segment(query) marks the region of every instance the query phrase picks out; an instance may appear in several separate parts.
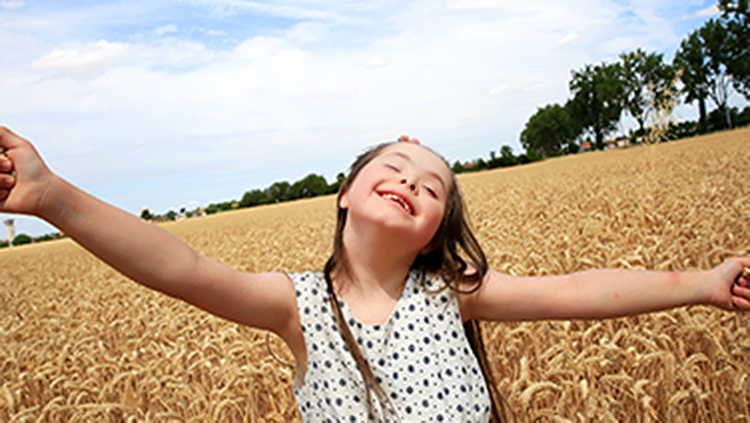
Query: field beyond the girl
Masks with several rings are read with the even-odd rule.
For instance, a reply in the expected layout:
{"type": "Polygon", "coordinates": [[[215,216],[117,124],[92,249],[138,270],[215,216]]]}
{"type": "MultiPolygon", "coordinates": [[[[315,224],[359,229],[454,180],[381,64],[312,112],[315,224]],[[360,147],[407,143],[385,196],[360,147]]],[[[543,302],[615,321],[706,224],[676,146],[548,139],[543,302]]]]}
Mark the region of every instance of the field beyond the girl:
{"type": "MultiPolygon", "coordinates": [[[[0,421],[299,421],[291,386],[295,369],[279,364],[266,349],[266,333],[232,324],[132,283],[69,240],[0,250],[0,421]]],[[[557,274],[602,267],[684,270],[707,269],[734,255],[750,255],[750,128],[674,142],[569,156],[524,166],[459,176],[475,230],[493,269],[516,275],[557,274]]],[[[604,421],[745,422],[750,420],[750,316],[697,306],[634,317],[608,320],[485,324],[485,341],[500,389],[519,421],[604,421]]],[[[320,270],[330,252],[336,214],[332,196],[232,212],[168,224],[164,226],[208,257],[247,272],[320,270]]],[[[293,361],[280,339],[271,336],[270,348],[285,361],[293,361]]]]}

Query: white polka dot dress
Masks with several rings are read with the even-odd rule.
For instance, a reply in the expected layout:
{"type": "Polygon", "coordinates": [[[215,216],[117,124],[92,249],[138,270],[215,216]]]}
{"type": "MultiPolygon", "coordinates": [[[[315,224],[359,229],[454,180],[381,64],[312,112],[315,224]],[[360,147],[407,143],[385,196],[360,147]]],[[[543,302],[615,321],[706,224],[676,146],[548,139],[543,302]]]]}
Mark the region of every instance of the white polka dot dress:
{"type": "MultiPolygon", "coordinates": [[[[490,399],[480,367],[465,336],[456,296],[447,291],[439,294],[429,294],[422,285],[420,272],[412,271],[407,279],[404,291],[389,319],[383,325],[368,325],[358,322],[349,308],[341,301],[343,314],[378,381],[388,396],[398,418],[381,411],[387,408],[379,403],[373,390],[372,396],[380,413],[378,421],[427,422],[488,422],[490,417],[490,399]]],[[[362,378],[335,324],[335,318],[327,297],[326,283],[322,272],[301,274],[290,274],[296,286],[298,308],[307,351],[307,370],[305,376],[298,371],[294,386],[294,392],[303,420],[310,422],[367,422],[366,395],[362,378]]],[[[426,280],[427,289],[433,288],[431,279],[426,280]]]]}

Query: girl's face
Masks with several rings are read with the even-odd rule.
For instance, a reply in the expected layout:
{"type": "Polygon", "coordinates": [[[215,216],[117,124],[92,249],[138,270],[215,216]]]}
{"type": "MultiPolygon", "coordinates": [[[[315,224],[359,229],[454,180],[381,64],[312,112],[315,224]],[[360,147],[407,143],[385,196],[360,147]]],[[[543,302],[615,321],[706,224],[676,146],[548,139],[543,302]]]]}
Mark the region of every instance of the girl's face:
{"type": "Polygon", "coordinates": [[[405,143],[396,143],[386,148],[363,168],[340,199],[340,207],[348,209],[347,225],[364,222],[374,223],[386,230],[397,231],[410,251],[418,253],[425,253],[434,246],[429,245],[440,226],[445,212],[447,198],[452,180],[450,171],[441,158],[427,149],[415,144],[405,143]]]}

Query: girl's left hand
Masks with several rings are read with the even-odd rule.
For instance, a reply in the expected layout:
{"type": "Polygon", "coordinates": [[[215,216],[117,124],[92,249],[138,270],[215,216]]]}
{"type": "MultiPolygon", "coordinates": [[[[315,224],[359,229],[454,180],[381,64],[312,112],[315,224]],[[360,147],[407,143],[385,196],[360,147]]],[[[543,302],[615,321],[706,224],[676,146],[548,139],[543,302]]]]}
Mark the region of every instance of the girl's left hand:
{"type": "Polygon", "coordinates": [[[706,291],[707,303],[728,311],[750,311],[750,277],[747,276],[750,269],[750,257],[736,257],[727,260],[722,264],[707,272],[706,277],[702,286],[706,291]]]}

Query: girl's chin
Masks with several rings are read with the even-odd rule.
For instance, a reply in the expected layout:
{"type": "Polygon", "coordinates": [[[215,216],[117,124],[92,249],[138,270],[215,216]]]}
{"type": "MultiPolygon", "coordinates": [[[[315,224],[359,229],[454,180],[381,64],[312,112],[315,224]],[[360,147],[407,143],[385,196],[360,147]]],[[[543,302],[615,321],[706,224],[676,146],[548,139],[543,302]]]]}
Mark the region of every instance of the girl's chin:
{"type": "MultiPolygon", "coordinates": [[[[379,238],[392,238],[394,243],[398,243],[399,247],[405,247],[409,248],[409,244],[418,250],[426,245],[432,240],[434,233],[427,234],[423,234],[424,231],[416,227],[415,222],[411,215],[399,215],[399,213],[404,213],[397,210],[392,210],[387,212],[356,214],[350,214],[347,220],[347,224],[362,228],[367,227],[376,230],[379,238]]],[[[363,233],[356,229],[355,229],[355,232],[363,233]]]]}

